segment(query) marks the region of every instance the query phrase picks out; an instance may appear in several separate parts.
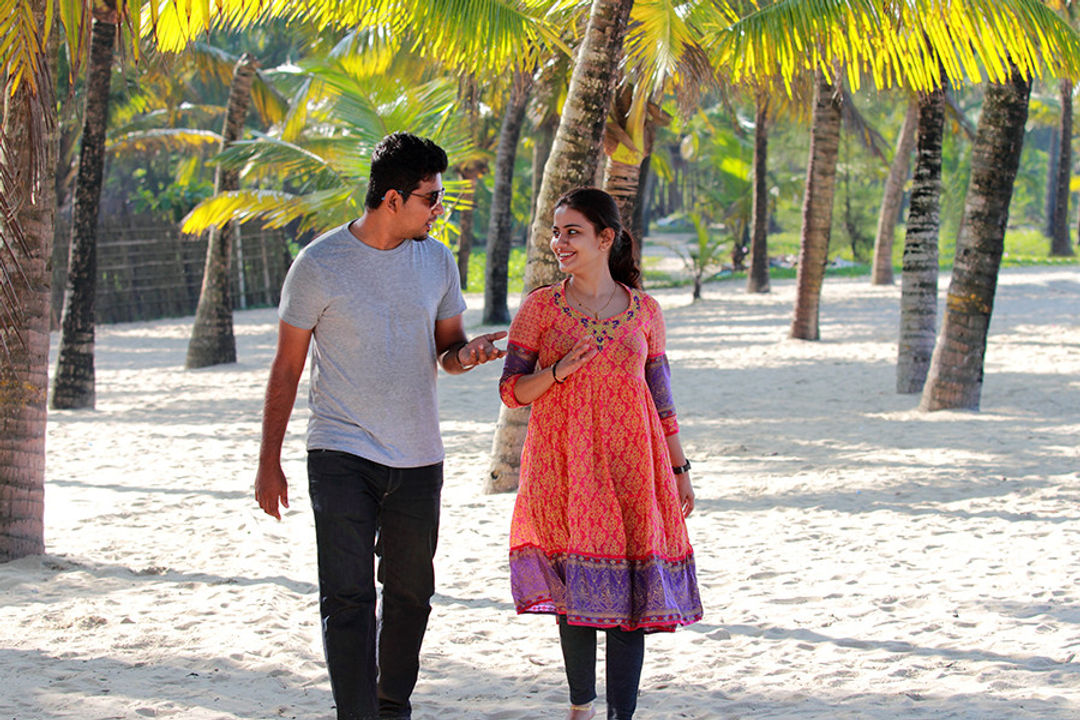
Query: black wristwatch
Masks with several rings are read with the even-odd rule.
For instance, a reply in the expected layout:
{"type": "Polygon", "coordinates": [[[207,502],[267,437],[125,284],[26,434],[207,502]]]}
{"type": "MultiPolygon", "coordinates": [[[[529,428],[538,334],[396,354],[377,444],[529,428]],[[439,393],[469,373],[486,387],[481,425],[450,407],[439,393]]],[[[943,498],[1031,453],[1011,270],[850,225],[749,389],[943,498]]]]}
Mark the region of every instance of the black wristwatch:
{"type": "Polygon", "coordinates": [[[691,463],[688,458],[683,466],[672,466],[673,473],[677,475],[687,473],[691,468],[691,463]]]}

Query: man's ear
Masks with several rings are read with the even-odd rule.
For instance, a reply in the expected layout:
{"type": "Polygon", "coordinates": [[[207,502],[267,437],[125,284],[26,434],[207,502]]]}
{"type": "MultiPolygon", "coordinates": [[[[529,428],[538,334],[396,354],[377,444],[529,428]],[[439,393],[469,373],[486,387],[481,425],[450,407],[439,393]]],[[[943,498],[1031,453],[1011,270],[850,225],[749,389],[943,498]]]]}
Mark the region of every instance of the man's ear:
{"type": "Polygon", "coordinates": [[[384,196],[384,203],[386,204],[386,208],[392,212],[397,212],[400,208],[402,199],[400,193],[394,189],[390,189],[384,196]]]}

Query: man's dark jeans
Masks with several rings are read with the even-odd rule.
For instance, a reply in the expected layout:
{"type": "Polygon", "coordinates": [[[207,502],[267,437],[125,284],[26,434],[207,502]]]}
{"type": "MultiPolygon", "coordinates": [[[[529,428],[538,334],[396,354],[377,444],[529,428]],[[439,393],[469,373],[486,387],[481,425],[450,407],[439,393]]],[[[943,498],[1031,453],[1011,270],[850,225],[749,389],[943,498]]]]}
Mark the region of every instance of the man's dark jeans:
{"type": "Polygon", "coordinates": [[[420,647],[426,628],[434,586],[433,558],[436,548],[443,471],[442,463],[418,468],[395,469],[344,452],[314,449],[308,456],[309,490],[315,517],[323,639],[338,720],[410,719],[410,696],[417,680],[420,647]],[[380,617],[376,617],[375,554],[380,555],[377,577],[382,586],[380,617]]]}

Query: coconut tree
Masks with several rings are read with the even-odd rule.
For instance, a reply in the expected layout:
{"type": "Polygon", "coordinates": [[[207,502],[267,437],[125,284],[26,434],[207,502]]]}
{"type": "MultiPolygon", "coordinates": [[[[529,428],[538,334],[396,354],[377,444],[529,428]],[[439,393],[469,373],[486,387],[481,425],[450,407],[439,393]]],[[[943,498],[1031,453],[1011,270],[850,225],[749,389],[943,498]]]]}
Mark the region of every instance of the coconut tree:
{"type": "Polygon", "coordinates": [[[765,293],[770,291],[770,280],[767,242],[769,199],[767,175],[768,140],[770,98],[767,90],[759,89],[754,93],[755,109],[752,212],[749,253],[750,257],[750,266],[747,276],[747,293],[765,293]]]}
{"type": "MultiPolygon", "coordinates": [[[[578,49],[566,100],[551,152],[545,167],[528,245],[525,284],[525,292],[557,280],[558,269],[548,245],[550,223],[555,203],[560,195],[575,186],[591,184],[597,173],[606,117],[613,95],[632,0],[594,0],[582,43],[578,49]]],[[[527,408],[511,410],[503,406],[501,410],[493,444],[493,458],[486,486],[487,491],[506,491],[517,488],[521,449],[528,418],[527,408]]]]}
{"type": "MultiPolygon", "coordinates": [[[[543,15],[544,7],[528,7],[513,0],[471,0],[464,5],[450,0],[422,3],[412,0],[399,0],[387,3],[363,0],[357,5],[294,9],[286,12],[286,16],[302,18],[311,13],[317,30],[348,23],[357,25],[335,49],[334,56],[354,70],[381,64],[385,67],[406,48],[425,61],[427,67],[443,66],[470,78],[513,64],[521,54],[519,46],[540,48],[561,46],[561,40],[543,15]],[[373,49],[374,60],[361,56],[373,49]]],[[[272,196],[243,200],[232,191],[226,191],[216,205],[192,216],[184,226],[189,230],[204,226],[203,218],[214,216],[218,222],[227,220],[218,210],[225,208],[245,213],[247,218],[269,215],[301,217],[318,207],[320,199],[313,204],[300,200],[284,210],[284,215],[266,207],[272,196]]],[[[454,155],[466,186],[453,186],[457,191],[450,199],[455,200],[461,215],[460,228],[464,231],[459,244],[459,262],[463,282],[467,282],[467,264],[472,242],[472,188],[487,164],[478,158],[454,155]]],[[[281,137],[287,139],[306,123],[308,110],[297,106],[281,137]]],[[[233,344],[224,334],[231,325],[220,320],[213,325],[221,336],[212,341],[225,346],[233,344]]],[[[352,202],[349,193],[338,192],[336,197],[357,210],[363,205],[352,202]]],[[[214,290],[214,297],[226,297],[228,288],[219,287],[214,290]]],[[[280,6],[264,10],[272,14],[282,11],[280,6]]],[[[333,199],[324,195],[321,199],[334,203],[333,199]]],[[[415,129],[405,125],[393,129],[415,129]]],[[[228,362],[229,353],[220,355],[228,362]]]]}
{"type": "MultiPolygon", "coordinates": [[[[208,238],[202,285],[185,364],[187,370],[236,361],[236,349],[232,321],[232,303],[229,280],[230,259],[236,234],[236,226],[231,220],[211,227],[208,238]]],[[[225,150],[242,137],[258,63],[251,54],[244,54],[236,63],[230,88],[222,134],[221,151],[225,150]]],[[[215,176],[215,194],[238,190],[240,186],[240,174],[236,169],[218,166],[215,176]]]]}
{"type": "MultiPolygon", "coordinates": [[[[471,154],[469,129],[458,119],[456,80],[444,78],[422,83],[382,75],[377,68],[364,67],[337,60],[309,64],[301,75],[292,74],[296,89],[286,118],[272,133],[237,142],[218,156],[218,162],[225,167],[244,171],[246,188],[219,193],[197,205],[183,220],[183,232],[199,232],[231,220],[241,223],[259,221],[266,227],[283,227],[296,222],[301,235],[317,234],[355,218],[362,213],[372,147],[389,132],[406,128],[434,139],[455,158],[471,154]]],[[[448,196],[456,199],[464,189],[462,181],[448,181],[448,196]]]]}
{"type": "Polygon", "coordinates": [[[615,198],[621,216],[629,227],[636,210],[643,161],[650,156],[657,126],[666,124],[669,118],[659,107],[665,94],[674,93],[684,114],[696,107],[698,97],[715,84],[715,75],[701,43],[702,36],[698,26],[706,22],[721,23],[735,18],[723,5],[697,0],[677,4],[666,0],[638,0],[633,7],[625,46],[626,68],[612,106],[604,144],[608,156],[604,174],[604,189],[615,198]]]}
{"type": "Polygon", "coordinates": [[[532,126],[532,143],[530,205],[529,218],[534,217],[545,165],[550,154],[559,122],[559,99],[565,95],[569,72],[569,54],[559,53],[542,64],[532,76],[520,75],[523,82],[520,87],[517,72],[500,133],[499,154],[494,179],[495,189],[492,200],[491,217],[487,239],[487,258],[485,268],[485,287],[484,322],[494,324],[506,323],[511,320],[507,302],[508,288],[508,270],[511,247],[511,187],[513,157],[509,151],[516,151],[516,145],[511,142],[512,132],[520,133],[522,129],[517,123],[519,104],[524,102],[524,111],[532,126]],[[526,84],[532,86],[528,94],[523,90],[526,84]],[[528,103],[528,95],[532,95],[532,102],[528,103]]]}
{"type": "MultiPolygon", "coordinates": [[[[1051,186],[1048,190],[1048,206],[1053,211],[1047,214],[1051,241],[1050,256],[1072,256],[1073,252],[1068,225],[1068,217],[1072,160],[1072,142],[1073,106],[1072,99],[1074,88],[1074,82],[1068,77],[1060,79],[1059,89],[1061,106],[1059,124],[1055,137],[1058,141],[1056,149],[1057,153],[1050,164],[1055,172],[1051,186]]],[[[1073,0],[1048,0],[1050,4],[1061,12],[1065,18],[1075,26],[1077,17],[1080,13],[1080,4],[1073,0]]]]}
{"type": "Polygon", "coordinates": [[[534,82],[533,73],[520,69],[514,72],[509,95],[501,122],[493,181],[494,185],[489,223],[486,239],[485,298],[483,321],[488,324],[505,324],[511,321],[506,301],[507,295],[507,275],[510,247],[510,236],[512,220],[511,206],[516,152],[534,82]]]}
{"type": "Polygon", "coordinates": [[[0,133],[0,354],[0,504],[0,562],[43,551],[44,465],[49,327],[50,280],[48,268],[55,216],[55,189],[53,181],[58,146],[53,86],[46,59],[46,2],[33,0],[0,19],[0,29],[15,46],[23,70],[20,74],[10,56],[3,58],[3,124],[0,133]]]}
{"type": "MultiPolygon", "coordinates": [[[[56,108],[45,48],[55,16],[60,18],[74,73],[80,71],[86,54],[90,12],[88,2],[50,3],[46,0],[11,0],[0,18],[0,73],[5,85],[4,133],[0,141],[0,221],[4,226],[0,242],[3,257],[2,338],[6,349],[0,360],[5,377],[0,394],[5,431],[0,449],[0,513],[5,559],[41,550],[41,496],[43,481],[49,279],[40,273],[46,266],[55,226],[55,192],[42,186],[43,179],[50,187],[56,162],[56,108]]],[[[425,51],[441,57],[454,48],[476,65],[505,62],[523,42],[540,42],[549,32],[546,25],[516,5],[496,0],[403,0],[397,3],[367,2],[342,4],[325,1],[302,5],[233,0],[208,5],[168,0],[147,3],[149,26],[144,26],[140,7],[129,0],[117,0],[117,16],[130,57],[139,57],[139,44],[131,40],[151,33],[159,49],[176,52],[214,23],[243,28],[264,17],[315,18],[324,27],[356,26],[358,19],[371,20],[396,32],[414,25],[425,29],[421,44],[425,51]]]]}
{"type": "Polygon", "coordinates": [[[74,198],[74,208],[67,278],[57,363],[53,381],[51,404],[53,408],[93,408],[95,400],[94,363],[94,301],[96,289],[96,232],[104,169],[106,133],[108,118],[110,83],[117,26],[116,2],[108,1],[93,6],[90,50],[87,72],[82,134],[74,198]]]}
{"type": "Polygon", "coordinates": [[[1050,256],[1070,256],[1074,254],[1070,237],[1068,219],[1072,162],[1072,125],[1073,111],[1072,98],[1074,86],[1070,79],[1064,77],[1059,84],[1061,104],[1060,120],[1056,135],[1059,139],[1055,182],[1053,188],[1055,198],[1052,215],[1050,219],[1051,239],[1050,256]]]}
{"type": "Polygon", "coordinates": [[[940,227],[940,211],[942,152],[944,132],[946,86],[941,86],[928,92],[920,93],[917,102],[917,156],[903,251],[901,310],[896,381],[896,388],[899,393],[917,393],[922,390],[934,348],[937,317],[938,271],[938,239],[940,227]]]}
{"type": "Polygon", "coordinates": [[[819,321],[819,304],[831,233],[833,198],[835,192],[837,159],[839,151],[842,110],[840,95],[837,89],[826,77],[824,73],[819,72],[816,78],[808,165],[802,213],[802,228],[796,282],[797,288],[796,301],[790,336],[797,339],[816,340],[820,338],[819,321]]]}
{"type": "MultiPolygon", "coordinates": [[[[837,72],[845,73],[850,84],[857,89],[865,74],[880,88],[899,84],[914,90],[930,90],[938,84],[943,70],[950,83],[984,75],[994,82],[1004,82],[1009,76],[1009,62],[1029,76],[1045,64],[1076,70],[1076,35],[1039,0],[782,0],[746,16],[730,26],[716,29],[718,43],[723,49],[723,62],[736,81],[748,76],[775,75],[790,85],[801,72],[814,72],[819,76],[815,107],[818,119],[830,127],[812,130],[816,141],[812,144],[821,162],[829,163],[837,111],[827,106],[826,85],[831,85],[837,72]]],[[[804,269],[800,263],[793,337],[818,338],[817,314],[827,236],[823,220],[831,214],[830,170],[826,165],[816,169],[823,186],[807,182],[800,256],[811,264],[804,269]]],[[[816,171],[813,159],[807,176],[816,171]]]]}
{"type": "Polygon", "coordinates": [[[875,285],[893,285],[893,272],[892,259],[895,228],[903,198],[904,189],[910,169],[911,155],[915,145],[919,111],[918,100],[913,97],[908,102],[904,119],[898,135],[895,151],[883,192],[883,197],[880,209],[873,255],[871,282],[875,285]]]}
{"type": "Polygon", "coordinates": [[[1013,67],[1009,82],[990,84],[987,89],[972,155],[971,179],[961,227],[943,322],[935,348],[920,405],[921,409],[929,411],[952,408],[978,410],[980,404],[987,336],[994,300],[1013,185],[1018,167],[1028,112],[1031,82],[1013,67]]]}

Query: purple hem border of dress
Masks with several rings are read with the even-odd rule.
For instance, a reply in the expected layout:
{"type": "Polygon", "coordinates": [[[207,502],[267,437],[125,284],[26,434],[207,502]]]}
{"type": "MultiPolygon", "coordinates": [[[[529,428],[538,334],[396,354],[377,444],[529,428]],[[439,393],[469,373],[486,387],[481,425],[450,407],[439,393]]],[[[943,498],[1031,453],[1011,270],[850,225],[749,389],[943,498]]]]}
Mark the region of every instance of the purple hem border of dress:
{"type": "Polygon", "coordinates": [[[647,632],[664,631],[691,624],[701,619],[702,609],[697,584],[693,553],[676,562],[655,556],[638,560],[593,557],[571,553],[548,555],[536,546],[522,546],[510,551],[511,584],[517,612],[565,615],[571,624],[632,630],[642,627],[647,632]]]}

